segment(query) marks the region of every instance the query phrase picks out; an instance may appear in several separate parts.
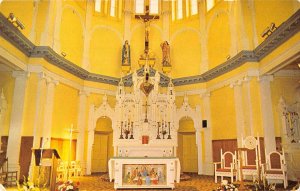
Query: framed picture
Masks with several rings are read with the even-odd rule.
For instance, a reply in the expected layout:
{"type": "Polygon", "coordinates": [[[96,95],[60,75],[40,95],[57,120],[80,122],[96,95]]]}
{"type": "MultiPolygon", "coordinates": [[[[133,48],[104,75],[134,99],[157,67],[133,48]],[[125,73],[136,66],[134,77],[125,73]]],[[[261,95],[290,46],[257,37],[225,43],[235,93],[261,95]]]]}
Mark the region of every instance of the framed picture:
{"type": "Polygon", "coordinates": [[[166,185],[166,165],[164,164],[123,164],[123,185],[141,185],[145,186],[146,185],[150,186],[157,185],[166,185]]]}

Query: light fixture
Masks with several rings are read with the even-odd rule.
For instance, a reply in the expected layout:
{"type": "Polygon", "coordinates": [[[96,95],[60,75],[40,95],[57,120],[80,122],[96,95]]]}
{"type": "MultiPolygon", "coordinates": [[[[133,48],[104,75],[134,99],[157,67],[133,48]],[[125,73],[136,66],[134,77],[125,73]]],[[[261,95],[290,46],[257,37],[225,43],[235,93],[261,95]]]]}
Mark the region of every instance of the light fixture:
{"type": "Polygon", "coordinates": [[[298,63],[298,67],[300,68],[300,63],[298,63]]]}
{"type": "Polygon", "coordinates": [[[263,38],[267,36],[267,37],[273,33],[277,28],[275,24],[275,23],[272,22],[270,25],[271,26],[269,26],[262,32],[261,37],[263,37],[263,38]]]}
{"type": "Polygon", "coordinates": [[[9,20],[7,21],[9,21],[13,24],[15,25],[13,26],[17,26],[16,27],[21,29],[22,31],[25,27],[19,19],[18,21],[18,18],[13,15],[15,14],[11,13],[10,13],[7,19],[9,20]]]}
{"type": "Polygon", "coordinates": [[[61,52],[61,55],[64,57],[66,57],[67,54],[65,52],[61,52]]]}

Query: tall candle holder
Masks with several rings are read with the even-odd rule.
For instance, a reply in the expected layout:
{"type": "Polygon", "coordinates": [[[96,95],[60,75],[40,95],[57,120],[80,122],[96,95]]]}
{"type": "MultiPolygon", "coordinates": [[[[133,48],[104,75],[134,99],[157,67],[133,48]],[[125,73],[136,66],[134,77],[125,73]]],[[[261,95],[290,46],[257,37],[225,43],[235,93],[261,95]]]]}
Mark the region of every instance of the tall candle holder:
{"type": "Polygon", "coordinates": [[[121,124],[121,128],[120,135],[119,139],[134,139],[133,132],[133,124],[135,123],[131,122],[123,122],[122,120],[121,124]],[[124,138],[123,134],[124,132],[125,136],[124,138]],[[123,125],[124,123],[124,127],[123,125]]]}
{"type": "Polygon", "coordinates": [[[157,135],[156,139],[161,139],[160,133],[162,135],[162,139],[165,139],[166,134],[168,134],[167,139],[171,139],[170,128],[170,123],[172,122],[161,121],[163,122],[157,122],[157,135]],[[168,133],[167,131],[168,128],[168,133]]]}

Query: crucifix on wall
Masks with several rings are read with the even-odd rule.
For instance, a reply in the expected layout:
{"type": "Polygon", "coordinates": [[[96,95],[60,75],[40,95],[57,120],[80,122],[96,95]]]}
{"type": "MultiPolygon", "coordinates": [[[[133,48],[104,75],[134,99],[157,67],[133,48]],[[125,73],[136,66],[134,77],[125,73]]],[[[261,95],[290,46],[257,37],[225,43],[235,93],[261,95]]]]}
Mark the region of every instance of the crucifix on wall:
{"type": "Polygon", "coordinates": [[[145,25],[145,48],[144,52],[147,56],[149,52],[149,40],[150,24],[151,20],[159,19],[159,16],[157,15],[150,15],[149,2],[150,1],[145,1],[145,14],[143,15],[135,15],[135,18],[138,19],[143,20],[143,21],[145,25]]]}

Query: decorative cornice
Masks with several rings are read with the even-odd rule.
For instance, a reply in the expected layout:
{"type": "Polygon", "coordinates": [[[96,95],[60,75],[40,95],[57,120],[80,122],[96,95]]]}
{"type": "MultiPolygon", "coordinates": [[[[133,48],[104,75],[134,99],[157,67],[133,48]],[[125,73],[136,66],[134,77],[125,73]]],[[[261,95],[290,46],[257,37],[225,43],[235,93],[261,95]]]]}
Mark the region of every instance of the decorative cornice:
{"type": "Polygon", "coordinates": [[[17,48],[21,51],[27,56],[30,57],[31,53],[35,47],[35,45],[29,40],[10,22],[7,19],[1,12],[0,14],[0,35],[15,46],[17,48]]]}
{"type": "MultiPolygon", "coordinates": [[[[231,71],[247,62],[258,62],[295,34],[299,32],[300,28],[300,9],[295,14],[290,17],[287,21],[283,23],[269,36],[257,47],[252,51],[248,51],[244,50],[240,52],[232,58],[212,69],[200,75],[193,76],[173,79],[172,81],[175,86],[187,85],[206,82],[215,78],[223,74],[231,71]]],[[[50,63],[82,79],[114,85],[118,85],[120,78],[116,78],[93,73],[91,73],[69,61],[55,52],[50,47],[40,46],[36,46],[31,42],[11,23],[6,19],[4,15],[0,13],[0,35],[29,57],[45,58],[50,63]]],[[[161,78],[160,81],[160,85],[167,86],[169,82],[170,78],[160,73],[161,78]]],[[[127,76],[123,77],[124,86],[132,86],[132,75],[127,76]]],[[[150,68],[150,76],[154,75],[156,71],[152,68],[150,68]]],[[[143,73],[143,67],[137,71],[138,76],[143,73]]]]}

